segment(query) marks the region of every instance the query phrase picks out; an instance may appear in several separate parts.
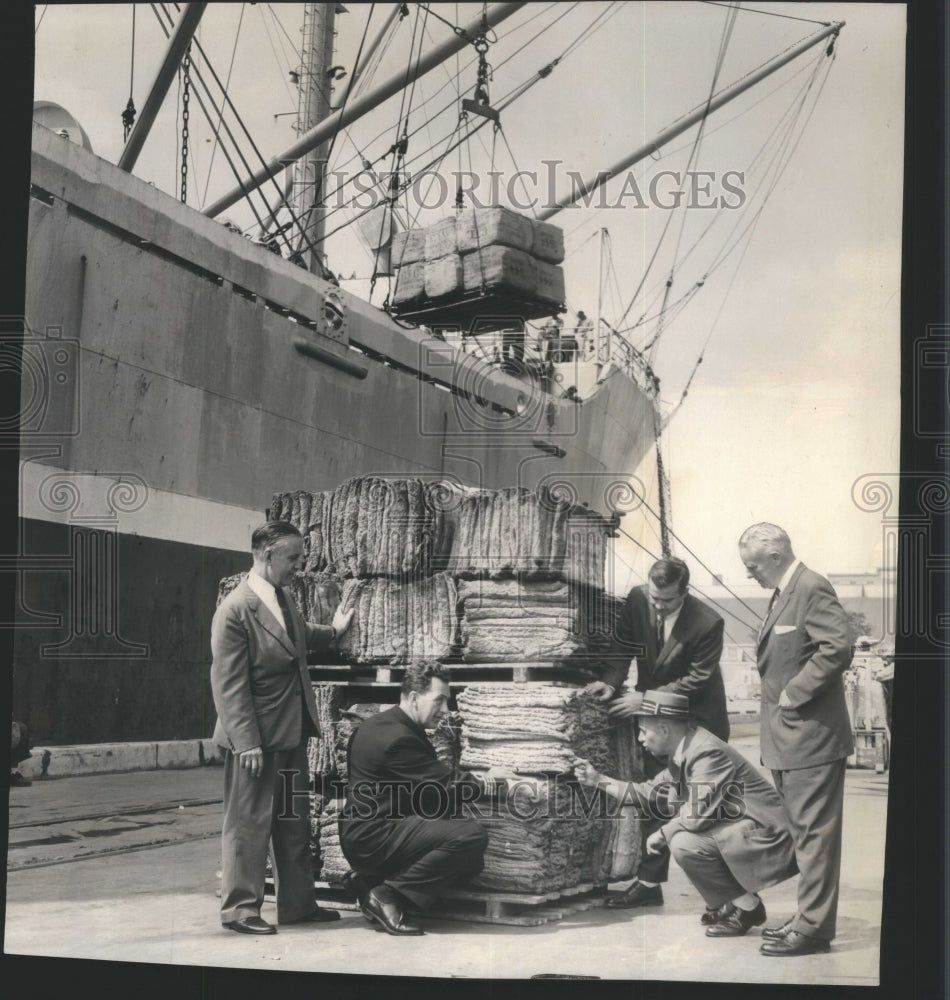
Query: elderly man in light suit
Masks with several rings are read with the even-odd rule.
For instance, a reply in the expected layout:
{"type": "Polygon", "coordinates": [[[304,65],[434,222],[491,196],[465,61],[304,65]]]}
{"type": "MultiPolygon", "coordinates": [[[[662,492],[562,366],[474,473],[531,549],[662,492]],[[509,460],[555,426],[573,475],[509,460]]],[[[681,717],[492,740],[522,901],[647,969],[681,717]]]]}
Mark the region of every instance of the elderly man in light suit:
{"type": "Polygon", "coordinates": [[[798,913],[783,925],[763,930],[762,954],[787,956],[826,952],[835,935],[840,867],[843,800],[846,760],[854,748],[842,677],[852,660],[852,644],[845,613],[828,581],[804,566],[795,558],[787,532],[774,524],[762,523],[748,527],[739,540],[739,554],[750,576],[763,587],[775,590],[758,638],[757,655],[761,684],[761,756],[763,765],[770,768],[795,840],[797,863],[801,873],[798,891],[798,913]]]}
{"type": "Polygon", "coordinates": [[[222,854],[221,922],[227,928],[244,934],[273,934],[277,928],[261,919],[268,843],[272,840],[277,886],[277,923],[328,922],[339,918],[338,912],[320,909],[316,904],[309,855],[310,825],[306,747],[308,737],[317,734],[317,710],[306,666],[307,648],[324,648],[349,626],[353,612],[335,614],[331,626],[314,626],[305,622],[284,589],[302,564],[303,540],[298,530],[287,522],[273,521],[260,526],[252,534],[253,568],[220,605],[213,618],[211,684],[217,715],[213,741],[225,750],[225,779],[222,854]]]}

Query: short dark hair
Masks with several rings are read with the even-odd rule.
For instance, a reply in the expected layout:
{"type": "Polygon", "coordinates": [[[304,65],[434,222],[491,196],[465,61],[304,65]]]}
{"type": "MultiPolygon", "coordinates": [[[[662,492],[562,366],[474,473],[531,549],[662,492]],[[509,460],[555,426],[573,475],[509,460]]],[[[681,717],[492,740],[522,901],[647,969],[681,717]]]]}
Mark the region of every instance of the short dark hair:
{"type": "Polygon", "coordinates": [[[430,690],[433,679],[439,679],[448,684],[450,680],[450,672],[447,667],[435,660],[421,660],[412,663],[406,667],[401,683],[401,695],[405,697],[414,692],[424,694],[430,690]]]}
{"type": "Polygon", "coordinates": [[[649,572],[649,578],[656,586],[664,588],[678,583],[680,593],[685,593],[688,586],[690,573],[687,564],[681,559],[674,557],[664,557],[654,563],[649,572]]]}
{"type": "Polygon", "coordinates": [[[260,553],[283,538],[290,537],[302,537],[300,532],[291,522],[276,520],[278,521],[269,521],[260,525],[253,531],[251,539],[251,547],[253,552],[260,553]]]}

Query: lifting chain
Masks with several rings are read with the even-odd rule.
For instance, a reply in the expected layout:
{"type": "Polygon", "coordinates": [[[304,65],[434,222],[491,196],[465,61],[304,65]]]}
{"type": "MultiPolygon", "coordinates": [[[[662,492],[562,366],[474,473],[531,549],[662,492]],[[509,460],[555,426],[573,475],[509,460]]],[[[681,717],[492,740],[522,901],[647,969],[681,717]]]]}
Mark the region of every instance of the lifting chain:
{"type": "Polygon", "coordinates": [[[485,37],[481,36],[474,43],[475,50],[478,54],[478,60],[477,81],[474,93],[474,99],[477,104],[484,106],[490,106],[488,84],[492,77],[491,68],[486,58],[490,45],[485,37]]]}
{"type": "Polygon", "coordinates": [[[134,125],[136,113],[136,109],[131,95],[128,100],[127,105],[121,116],[123,124],[124,140],[127,142],[134,125]]]}
{"type": "Polygon", "coordinates": [[[125,109],[121,115],[123,125],[124,141],[127,142],[135,123],[136,110],[133,99],[134,83],[135,45],[136,13],[135,4],[132,4],[132,32],[130,77],[129,98],[125,109]]]}
{"type": "Polygon", "coordinates": [[[191,48],[189,44],[182,61],[183,84],[182,89],[182,122],[181,145],[181,202],[185,203],[187,199],[187,184],[189,144],[189,120],[191,48]]]}

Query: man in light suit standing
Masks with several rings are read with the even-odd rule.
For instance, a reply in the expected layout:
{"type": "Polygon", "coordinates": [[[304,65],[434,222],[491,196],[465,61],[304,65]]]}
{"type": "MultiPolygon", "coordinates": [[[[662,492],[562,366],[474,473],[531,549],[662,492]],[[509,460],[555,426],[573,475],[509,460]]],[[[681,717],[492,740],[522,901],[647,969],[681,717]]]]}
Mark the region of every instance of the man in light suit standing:
{"type": "Polygon", "coordinates": [[[277,889],[277,923],[328,922],[339,918],[338,912],[320,909],[316,904],[309,855],[310,824],[306,748],[308,737],[317,734],[317,710],[306,666],[307,648],[324,648],[349,626],[353,614],[337,612],[330,627],[307,624],[284,590],[302,564],[304,542],[298,530],[287,522],[273,521],[260,526],[252,534],[253,566],[246,578],[221,603],[213,618],[211,684],[218,717],[213,741],[225,750],[225,779],[222,854],[221,922],[227,928],[245,934],[273,934],[277,928],[261,919],[268,843],[272,840],[277,889]]]}
{"type": "Polygon", "coordinates": [[[842,677],[853,656],[846,615],[828,581],[805,567],[794,555],[787,532],[774,524],[760,523],[747,528],[739,540],[739,554],[751,578],[774,593],[758,637],[757,654],[761,685],[761,756],[763,765],[770,768],[794,837],[800,877],[797,914],[780,927],[763,929],[763,955],[801,955],[827,951],[835,934],[841,847],[841,830],[846,760],[854,748],[842,677]]]}

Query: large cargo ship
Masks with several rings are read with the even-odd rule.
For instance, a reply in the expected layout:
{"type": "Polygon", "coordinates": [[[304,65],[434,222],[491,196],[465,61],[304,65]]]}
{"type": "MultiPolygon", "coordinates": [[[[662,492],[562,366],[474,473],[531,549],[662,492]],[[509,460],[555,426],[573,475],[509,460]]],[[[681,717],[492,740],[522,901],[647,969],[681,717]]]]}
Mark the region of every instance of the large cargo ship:
{"type": "MultiPolygon", "coordinates": [[[[652,372],[618,335],[609,358],[522,356],[513,365],[474,351],[464,323],[447,333],[398,319],[325,278],[279,256],[87,149],[72,129],[51,127],[34,125],[21,407],[20,530],[13,714],[29,721],[35,740],[54,744],[200,737],[209,734],[214,715],[207,683],[209,625],[219,579],[247,567],[247,540],[278,489],[326,490],[356,475],[413,476],[492,488],[545,485],[608,516],[635,509],[642,498],[632,484],[662,425],[652,372]]],[[[836,32],[837,26],[815,35],[809,46],[836,32]]]]}

